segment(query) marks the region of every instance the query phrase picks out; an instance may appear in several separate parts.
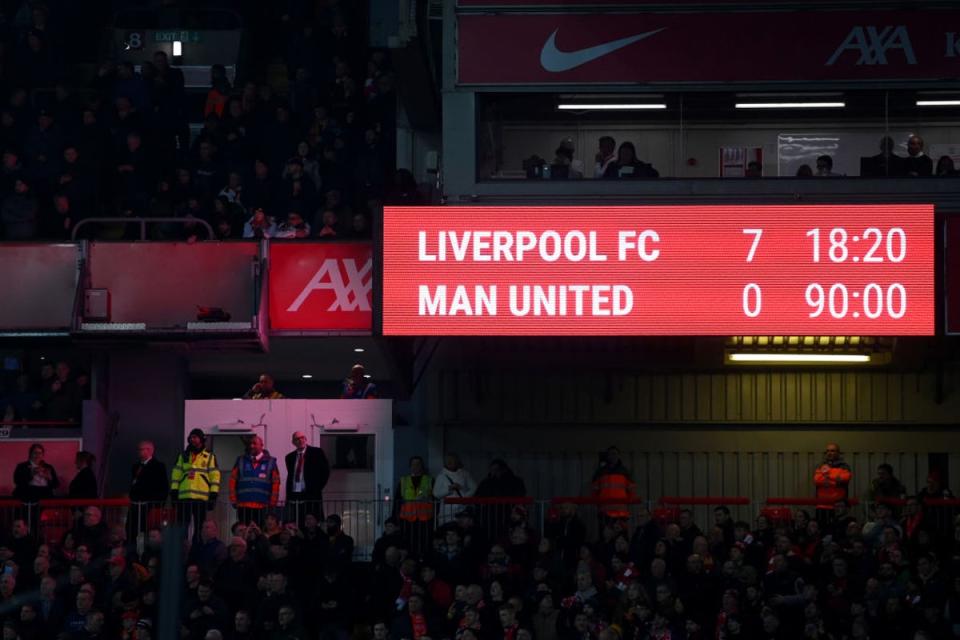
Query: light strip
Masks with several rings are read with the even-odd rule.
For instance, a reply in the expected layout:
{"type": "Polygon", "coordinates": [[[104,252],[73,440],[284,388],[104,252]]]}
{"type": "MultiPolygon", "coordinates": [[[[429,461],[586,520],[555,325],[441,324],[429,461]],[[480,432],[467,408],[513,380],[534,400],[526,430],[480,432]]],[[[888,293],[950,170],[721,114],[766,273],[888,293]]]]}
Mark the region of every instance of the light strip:
{"type": "Polygon", "coordinates": [[[845,102],[750,102],[744,103],[735,103],[736,109],[795,109],[818,108],[845,108],[845,102]]]}
{"type": "Polygon", "coordinates": [[[730,353],[727,358],[732,362],[753,363],[786,364],[829,363],[838,364],[861,363],[868,363],[872,360],[870,354],[840,354],[818,353],[730,353]]]}
{"type": "Polygon", "coordinates": [[[667,105],[663,103],[622,103],[620,104],[612,103],[582,104],[562,103],[557,105],[557,109],[562,111],[567,110],[595,110],[600,111],[659,110],[666,109],[667,105]]]}
{"type": "Polygon", "coordinates": [[[953,99],[949,100],[916,100],[916,106],[960,106],[960,100],[953,99]]]}

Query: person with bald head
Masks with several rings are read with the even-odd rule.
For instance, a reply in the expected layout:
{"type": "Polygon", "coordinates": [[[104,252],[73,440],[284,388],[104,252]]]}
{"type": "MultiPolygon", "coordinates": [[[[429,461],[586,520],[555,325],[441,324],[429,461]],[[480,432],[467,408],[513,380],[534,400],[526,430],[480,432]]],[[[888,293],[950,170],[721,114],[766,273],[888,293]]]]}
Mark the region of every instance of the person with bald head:
{"type": "Polygon", "coordinates": [[[286,502],[293,511],[288,516],[287,520],[296,520],[301,527],[303,519],[308,513],[323,521],[322,493],[330,476],[330,467],[324,451],[318,447],[308,446],[308,436],[302,431],[295,431],[292,436],[292,444],[296,448],[285,456],[285,462],[287,474],[285,487],[286,491],[286,502]]]}
{"type": "Polygon", "coordinates": [[[825,449],[824,460],[816,469],[814,475],[814,481],[816,492],[818,516],[822,516],[832,513],[834,502],[848,500],[848,488],[852,478],[852,473],[850,467],[843,459],[839,446],[835,443],[828,443],[825,449]]]}
{"type": "Polygon", "coordinates": [[[256,522],[259,526],[263,526],[263,519],[268,509],[273,509],[277,506],[279,499],[280,476],[276,459],[265,452],[263,439],[258,435],[254,435],[249,441],[246,454],[238,457],[232,470],[229,483],[230,501],[237,510],[238,521],[245,523],[256,522]]]}

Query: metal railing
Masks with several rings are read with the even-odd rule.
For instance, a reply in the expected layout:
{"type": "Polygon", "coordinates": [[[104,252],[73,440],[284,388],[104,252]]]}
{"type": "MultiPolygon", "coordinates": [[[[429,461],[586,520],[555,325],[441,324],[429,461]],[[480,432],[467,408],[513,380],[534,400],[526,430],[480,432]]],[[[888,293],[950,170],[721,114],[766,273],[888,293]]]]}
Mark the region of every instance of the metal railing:
{"type": "MultiPolygon", "coordinates": [[[[547,501],[525,497],[497,498],[458,498],[430,502],[429,519],[404,519],[402,505],[390,500],[335,500],[291,502],[260,510],[239,511],[222,498],[209,509],[207,505],[179,501],[133,502],[126,498],[95,500],[52,499],[30,504],[11,499],[0,500],[0,529],[9,530],[15,519],[23,519],[29,523],[40,541],[55,545],[61,545],[67,533],[80,521],[84,508],[94,505],[101,510],[102,520],[109,528],[123,527],[129,541],[136,541],[141,550],[148,531],[178,524],[193,538],[197,524],[209,518],[218,523],[220,540],[230,539],[234,525],[254,522],[266,533],[271,524],[279,530],[287,523],[295,523],[301,528],[315,524],[323,528],[323,517],[335,514],[341,518],[343,531],[354,540],[354,561],[369,561],[386,519],[396,517],[414,554],[425,555],[431,550],[438,531],[465,512],[473,516],[474,524],[490,544],[508,541],[513,530],[521,525],[538,536],[552,537],[573,509],[586,527],[588,540],[598,540],[605,525],[614,521],[626,522],[632,531],[641,510],[646,510],[661,527],[676,521],[682,508],[691,510],[697,523],[708,531],[713,522],[712,511],[721,505],[730,508],[732,519],[747,521],[753,528],[762,515],[773,528],[792,526],[800,508],[817,506],[817,500],[803,497],[772,497],[758,504],[743,497],[719,496],[670,497],[652,501],[635,498],[609,500],[586,497],[558,497],[547,501]]],[[[927,531],[952,539],[960,510],[960,499],[929,499],[918,505],[927,531]]],[[[850,499],[851,505],[862,508],[861,523],[870,519],[875,503],[860,503],[850,499]]],[[[881,501],[899,508],[906,505],[906,500],[889,499],[881,501]]]]}
{"type": "Polygon", "coordinates": [[[215,235],[212,226],[205,220],[198,218],[152,217],[93,217],[84,219],[77,223],[74,227],[71,234],[71,240],[76,241],[79,230],[87,224],[98,223],[112,224],[113,225],[121,224],[125,226],[132,223],[136,223],[140,225],[140,241],[146,241],[146,228],[148,224],[161,223],[169,223],[185,225],[189,223],[195,223],[204,227],[208,234],[207,239],[214,239],[215,235]]]}

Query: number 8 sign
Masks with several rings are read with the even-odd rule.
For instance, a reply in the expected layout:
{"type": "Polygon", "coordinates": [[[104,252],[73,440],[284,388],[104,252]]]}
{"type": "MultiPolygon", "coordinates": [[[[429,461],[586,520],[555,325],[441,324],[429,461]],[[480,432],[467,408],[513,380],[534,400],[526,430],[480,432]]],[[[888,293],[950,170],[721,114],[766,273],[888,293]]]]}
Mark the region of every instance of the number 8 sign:
{"type": "Polygon", "coordinates": [[[131,31],[126,34],[124,41],[125,50],[132,51],[139,51],[143,50],[143,33],[138,31],[131,31]]]}

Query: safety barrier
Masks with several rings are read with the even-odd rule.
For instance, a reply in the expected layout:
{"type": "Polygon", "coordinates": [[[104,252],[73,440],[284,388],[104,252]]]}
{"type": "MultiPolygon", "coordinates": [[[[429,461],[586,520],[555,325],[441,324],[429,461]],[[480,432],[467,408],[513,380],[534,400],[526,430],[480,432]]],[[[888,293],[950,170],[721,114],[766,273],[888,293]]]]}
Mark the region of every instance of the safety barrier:
{"type": "MultiPolygon", "coordinates": [[[[630,513],[627,519],[632,529],[642,508],[662,526],[678,521],[681,509],[691,509],[694,521],[706,531],[713,523],[713,511],[720,506],[728,507],[734,520],[748,521],[753,528],[762,516],[771,527],[793,526],[798,510],[803,508],[813,517],[831,518],[831,510],[814,510],[820,501],[807,497],[772,497],[759,504],[739,496],[667,496],[651,502],[639,498],[605,499],[577,496],[563,496],[539,501],[529,497],[485,498],[455,498],[431,502],[431,519],[417,522],[399,521],[415,554],[425,554],[446,535],[444,525],[454,522],[460,512],[467,510],[474,515],[474,523],[490,543],[507,541],[514,527],[521,525],[536,535],[548,534],[572,508],[587,528],[589,539],[597,539],[601,528],[611,519],[606,516],[609,507],[624,508],[630,513]]],[[[399,515],[400,505],[390,500],[334,500],[289,502],[270,509],[238,511],[224,499],[209,505],[183,502],[132,502],[126,498],[97,500],[54,499],[29,504],[13,499],[0,499],[0,530],[8,531],[17,518],[27,521],[41,541],[56,545],[62,544],[68,531],[80,522],[87,507],[97,507],[105,524],[112,530],[123,526],[128,539],[143,543],[147,530],[177,524],[183,526],[185,535],[195,536],[197,523],[210,518],[219,524],[220,539],[228,539],[234,524],[254,522],[264,530],[268,514],[276,515],[279,524],[293,522],[303,526],[312,516],[323,526],[322,517],[334,514],[340,516],[344,532],[354,539],[356,561],[369,560],[387,518],[399,515]]],[[[952,536],[960,508],[959,499],[928,499],[914,504],[913,525],[926,521],[924,529],[943,536],[952,536]]],[[[850,507],[862,509],[857,518],[862,522],[873,518],[875,504],[850,499],[850,507]]],[[[887,504],[904,514],[910,514],[910,501],[901,499],[884,499],[876,501],[887,504]]]]}

